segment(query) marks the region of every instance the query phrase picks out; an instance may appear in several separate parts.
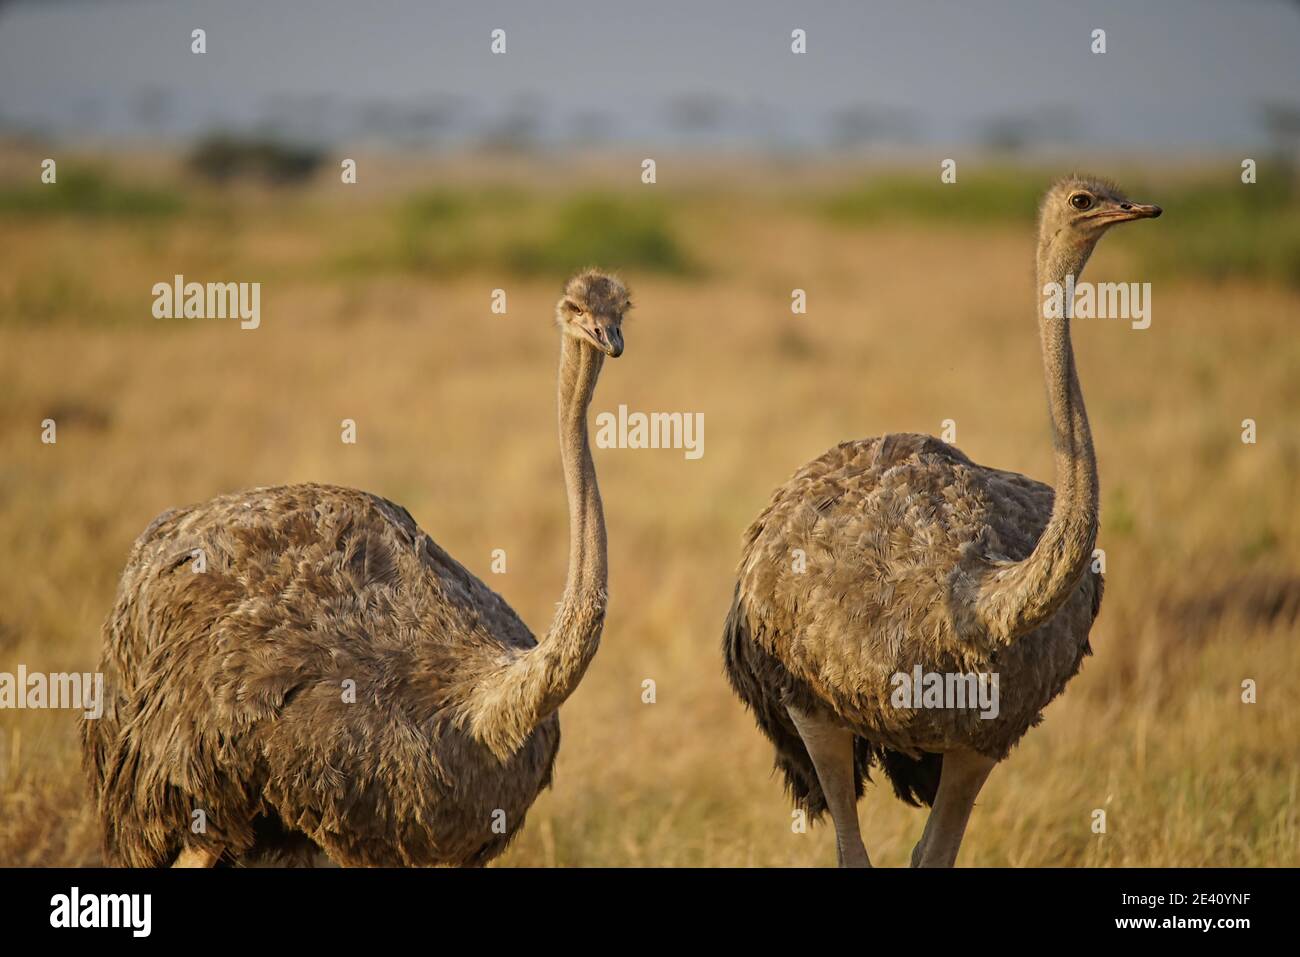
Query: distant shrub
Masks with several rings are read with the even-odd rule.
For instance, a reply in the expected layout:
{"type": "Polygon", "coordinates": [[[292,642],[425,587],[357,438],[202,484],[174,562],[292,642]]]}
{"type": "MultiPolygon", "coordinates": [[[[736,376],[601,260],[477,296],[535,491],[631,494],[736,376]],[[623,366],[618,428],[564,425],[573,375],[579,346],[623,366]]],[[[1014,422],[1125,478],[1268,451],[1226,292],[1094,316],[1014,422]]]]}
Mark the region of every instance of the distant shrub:
{"type": "Polygon", "coordinates": [[[196,143],[188,158],[188,165],[195,173],[212,182],[225,183],[238,178],[257,179],[273,185],[295,185],[309,180],[326,158],[324,152],[312,146],[287,143],[268,138],[248,137],[225,134],[216,134],[204,138],[196,143]]]}
{"type": "Polygon", "coordinates": [[[550,227],[537,236],[514,241],[506,245],[505,258],[508,265],[521,272],[567,272],[586,265],[599,264],[611,268],[632,268],[678,274],[693,272],[695,268],[671,229],[669,218],[662,207],[643,202],[631,202],[607,195],[593,194],[571,199],[558,210],[550,227]]]}
{"type": "Polygon", "coordinates": [[[604,194],[583,194],[558,200],[506,185],[469,190],[431,189],[410,195],[394,210],[392,243],[349,253],[339,261],[340,267],[352,271],[389,266],[412,272],[436,273],[460,269],[505,267],[522,274],[570,271],[589,264],[687,275],[697,270],[672,231],[669,214],[658,204],[633,202],[604,194]]]}
{"type": "Polygon", "coordinates": [[[531,194],[512,186],[490,186],[469,190],[438,187],[417,192],[407,197],[401,207],[400,214],[410,226],[442,225],[474,219],[489,219],[508,217],[517,221],[519,215],[533,206],[535,200],[531,194]]]}
{"type": "Polygon", "coordinates": [[[74,215],[110,218],[141,218],[171,216],[181,211],[184,204],[178,195],[166,189],[121,184],[90,167],[59,169],[57,181],[52,184],[38,184],[0,189],[0,212],[21,215],[74,215]]]}
{"type": "Polygon", "coordinates": [[[469,199],[463,194],[443,189],[433,189],[414,194],[405,201],[400,214],[413,226],[420,226],[453,222],[463,218],[470,210],[471,205],[469,199]]]}
{"type": "Polygon", "coordinates": [[[534,205],[534,197],[513,187],[492,186],[469,189],[430,188],[407,196],[396,209],[394,217],[395,234],[388,248],[368,251],[359,257],[358,264],[385,262],[400,269],[415,272],[442,272],[484,265],[499,259],[495,251],[503,231],[507,237],[517,236],[521,229],[520,220],[534,205]]]}

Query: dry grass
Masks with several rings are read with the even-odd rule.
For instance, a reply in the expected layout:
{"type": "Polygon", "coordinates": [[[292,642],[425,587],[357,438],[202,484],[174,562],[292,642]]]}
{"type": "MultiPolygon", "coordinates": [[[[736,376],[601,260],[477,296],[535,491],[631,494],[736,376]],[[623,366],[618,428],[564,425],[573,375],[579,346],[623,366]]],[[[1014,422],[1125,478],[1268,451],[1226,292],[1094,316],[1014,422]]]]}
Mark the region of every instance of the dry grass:
{"type": "MultiPolygon", "coordinates": [[[[565,512],[554,429],[555,333],[548,318],[562,275],[523,279],[486,264],[434,276],[398,269],[338,270],[339,259],[393,234],[382,198],[334,200],[326,186],[299,200],[237,196],[220,216],[195,210],[160,219],[31,217],[0,222],[0,342],[0,671],[93,669],[100,630],[129,543],[160,509],[240,487],[309,479],[363,487],[403,503],[440,543],[507,597],[537,631],[544,627],[563,580],[565,512]],[[262,329],[149,318],[150,286],[177,271],[195,279],[263,281],[262,329]],[[490,289],[508,288],[509,316],[488,313],[490,289]],[[340,419],[359,422],[359,444],[339,443],[340,419]],[[58,420],[58,445],[39,443],[39,422],[58,420]],[[509,574],[490,574],[492,549],[507,549],[509,574]]],[[[718,647],[742,531],[775,486],[806,460],[844,438],[958,423],[958,444],[977,460],[1049,479],[1051,464],[1030,289],[1031,237],[1023,225],[837,227],[785,197],[728,191],[719,187],[674,198],[674,227],[700,272],[680,277],[626,271],[640,302],[622,359],[607,366],[595,408],[704,411],[706,455],[694,462],[673,451],[596,450],[610,529],[612,606],[603,646],[585,682],[563,711],[564,735],[555,788],[541,797],[502,865],[817,865],[834,861],[827,829],[796,835],[765,744],[723,682],[718,647]],[[809,290],[809,316],[788,313],[794,286],[809,290]],[[656,681],[657,703],[641,703],[643,680],[656,681]]],[[[961,859],[975,865],[1300,865],[1296,603],[1300,582],[1298,292],[1276,285],[1161,278],[1155,285],[1153,327],[1136,333],[1120,322],[1079,322],[1075,337],[1102,467],[1108,592],[1086,668],[984,789],[961,859]],[[1259,421],[1258,445],[1238,441],[1244,417],[1259,421]],[[1259,682],[1258,704],[1240,703],[1243,679],[1259,682]],[[1107,834],[1090,830],[1096,808],[1108,813],[1107,834]]],[[[0,711],[0,864],[96,864],[96,832],[84,808],[73,713],[0,711]]],[[[867,845],[877,864],[904,864],[924,816],[895,802],[885,786],[871,789],[861,807],[867,845]]],[[[1124,243],[1105,244],[1092,263],[1090,279],[1138,280],[1124,243]]],[[[1184,230],[1173,208],[1164,220],[1132,229],[1184,230]]]]}

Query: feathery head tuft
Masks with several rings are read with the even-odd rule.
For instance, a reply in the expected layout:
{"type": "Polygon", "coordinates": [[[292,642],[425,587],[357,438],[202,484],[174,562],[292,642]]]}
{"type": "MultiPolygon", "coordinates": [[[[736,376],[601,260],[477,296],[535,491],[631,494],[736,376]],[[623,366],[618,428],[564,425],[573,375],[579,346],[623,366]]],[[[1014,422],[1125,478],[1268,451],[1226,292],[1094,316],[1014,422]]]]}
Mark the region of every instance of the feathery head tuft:
{"type": "Polygon", "coordinates": [[[629,293],[624,283],[615,276],[593,269],[585,269],[567,280],[563,295],[556,306],[556,320],[562,332],[612,357],[621,355],[623,348],[621,325],[625,314],[632,306],[629,293]]]}

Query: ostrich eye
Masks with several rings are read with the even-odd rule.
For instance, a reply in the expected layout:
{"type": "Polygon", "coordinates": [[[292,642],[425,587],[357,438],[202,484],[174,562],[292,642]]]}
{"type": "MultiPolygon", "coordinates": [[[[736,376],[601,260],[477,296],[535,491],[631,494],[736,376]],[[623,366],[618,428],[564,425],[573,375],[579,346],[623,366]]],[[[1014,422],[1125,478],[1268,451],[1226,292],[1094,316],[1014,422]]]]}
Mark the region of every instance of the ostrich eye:
{"type": "Polygon", "coordinates": [[[579,316],[583,315],[584,311],[579,305],[569,300],[567,303],[568,308],[573,312],[575,316],[579,316]]]}
{"type": "Polygon", "coordinates": [[[1070,199],[1070,203],[1076,210],[1087,210],[1092,206],[1093,202],[1092,197],[1085,193],[1076,193],[1070,199]]]}

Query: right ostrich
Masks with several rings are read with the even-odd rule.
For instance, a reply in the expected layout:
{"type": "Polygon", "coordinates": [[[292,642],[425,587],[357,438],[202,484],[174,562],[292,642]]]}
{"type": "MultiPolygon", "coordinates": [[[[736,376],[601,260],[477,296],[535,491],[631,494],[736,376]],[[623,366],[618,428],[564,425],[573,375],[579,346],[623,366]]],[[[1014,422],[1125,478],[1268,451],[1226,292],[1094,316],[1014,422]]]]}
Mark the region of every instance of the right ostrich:
{"type": "MultiPolygon", "coordinates": [[[[796,803],[815,818],[830,809],[841,866],[871,866],[859,832],[856,805],[872,765],[879,762],[901,799],[934,807],[912,856],[912,866],[953,866],[975,798],[995,763],[1003,759],[1080,667],[1102,596],[1102,576],[1087,573],[1098,530],[1098,480],[1094,451],[1071,348],[1068,298],[1062,318],[1048,318],[1040,307],[1038,320],[1055,454],[1056,490],[1021,475],[976,465],[959,450],[931,436],[899,434],[843,443],[799,470],[749,528],[723,641],[728,679],[776,750],[776,762],[796,803]],[[941,676],[951,688],[980,673],[997,693],[996,708],[937,706],[913,698],[906,684],[920,674],[941,676]]],[[[1039,293],[1079,275],[1101,236],[1114,224],[1161,215],[1160,207],[1129,202],[1109,183],[1071,176],[1051,186],[1041,204],[1036,262],[1039,293]]]]}

